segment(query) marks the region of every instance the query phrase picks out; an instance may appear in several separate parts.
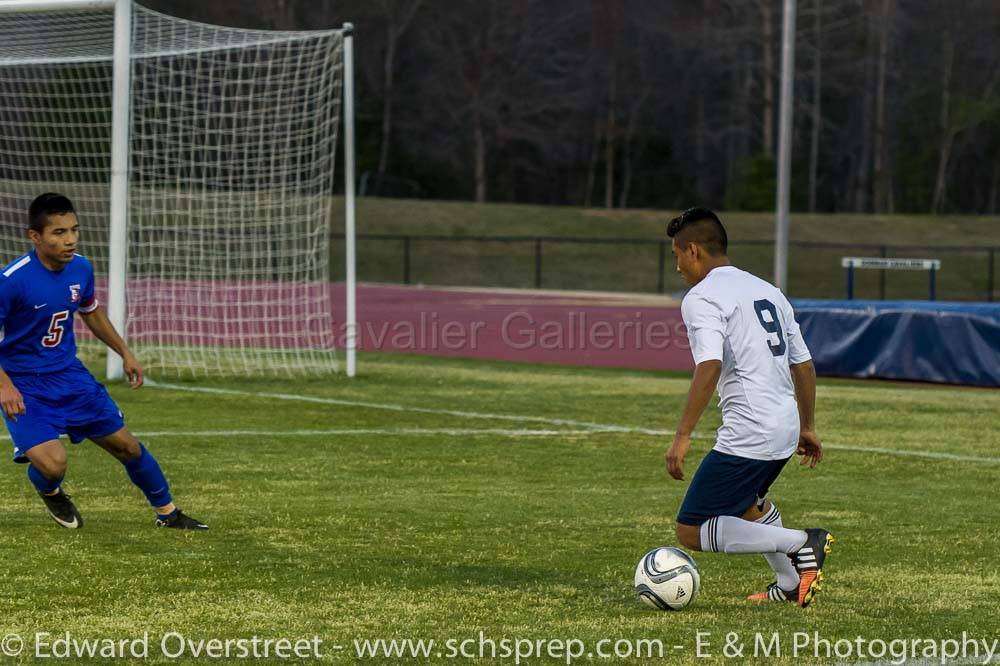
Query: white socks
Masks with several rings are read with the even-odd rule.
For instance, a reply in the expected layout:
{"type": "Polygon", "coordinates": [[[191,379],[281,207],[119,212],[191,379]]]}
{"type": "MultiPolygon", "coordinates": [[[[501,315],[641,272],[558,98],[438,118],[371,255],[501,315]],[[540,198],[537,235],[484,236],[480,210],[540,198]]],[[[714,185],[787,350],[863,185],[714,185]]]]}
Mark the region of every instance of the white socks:
{"type": "Polygon", "coordinates": [[[785,554],[794,552],[804,545],[807,539],[806,533],[801,530],[793,530],[769,524],[754,522],[731,516],[720,516],[711,519],[702,524],[700,530],[702,551],[723,552],[730,554],[767,553],[780,553],[785,554]]]}
{"type": "MultiPolygon", "coordinates": [[[[797,590],[800,580],[799,575],[792,563],[791,559],[784,553],[764,553],[763,555],[775,574],[778,586],[782,590],[797,590]]],[[[781,514],[772,502],[770,511],[754,522],[778,527],[782,527],[781,514]]]]}

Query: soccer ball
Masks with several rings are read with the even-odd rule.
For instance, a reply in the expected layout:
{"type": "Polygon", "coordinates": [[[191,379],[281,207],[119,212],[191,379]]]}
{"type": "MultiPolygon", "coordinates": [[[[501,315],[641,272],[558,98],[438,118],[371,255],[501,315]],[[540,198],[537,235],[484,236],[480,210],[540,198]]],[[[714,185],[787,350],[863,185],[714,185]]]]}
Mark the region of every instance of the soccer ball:
{"type": "Polygon", "coordinates": [[[649,551],[639,562],[635,572],[634,585],[640,600],[650,607],[661,610],[681,610],[690,604],[697,596],[700,586],[700,576],[697,564],[689,555],[679,548],[671,547],[662,547],[649,551]]]}

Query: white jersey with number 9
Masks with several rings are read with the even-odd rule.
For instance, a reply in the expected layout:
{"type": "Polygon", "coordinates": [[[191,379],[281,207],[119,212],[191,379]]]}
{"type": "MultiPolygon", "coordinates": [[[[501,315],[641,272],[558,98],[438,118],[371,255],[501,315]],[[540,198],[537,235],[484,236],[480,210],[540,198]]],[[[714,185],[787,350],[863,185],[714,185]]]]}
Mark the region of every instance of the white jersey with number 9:
{"type": "Polygon", "coordinates": [[[696,365],[712,359],[723,362],[718,387],[723,422],[717,433],[716,450],[732,455],[763,460],[776,460],[790,457],[795,451],[799,435],[799,417],[789,365],[810,361],[811,355],[800,333],[791,305],[779,289],[762,279],[732,266],[713,268],[707,276],[687,293],[682,303],[682,314],[696,365]]]}

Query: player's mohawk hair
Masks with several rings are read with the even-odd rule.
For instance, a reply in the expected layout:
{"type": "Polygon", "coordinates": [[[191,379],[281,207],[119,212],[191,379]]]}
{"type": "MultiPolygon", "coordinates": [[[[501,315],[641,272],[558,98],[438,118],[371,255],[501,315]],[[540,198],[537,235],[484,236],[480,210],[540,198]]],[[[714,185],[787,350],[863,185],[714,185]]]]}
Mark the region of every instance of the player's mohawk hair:
{"type": "Polygon", "coordinates": [[[686,210],[669,222],[667,226],[667,237],[674,238],[685,229],[691,229],[690,233],[686,235],[682,244],[685,248],[688,242],[695,242],[703,246],[713,254],[726,254],[728,250],[728,237],[724,227],[718,217],[712,210],[702,207],[694,207],[686,210]]]}

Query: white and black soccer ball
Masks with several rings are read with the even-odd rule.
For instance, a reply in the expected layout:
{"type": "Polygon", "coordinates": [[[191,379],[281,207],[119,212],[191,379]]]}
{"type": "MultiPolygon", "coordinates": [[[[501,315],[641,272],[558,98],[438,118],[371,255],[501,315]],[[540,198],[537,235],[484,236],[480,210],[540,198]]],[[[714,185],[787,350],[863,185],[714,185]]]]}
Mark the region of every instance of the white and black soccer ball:
{"type": "Polygon", "coordinates": [[[681,610],[686,607],[697,597],[700,587],[700,575],[698,567],[693,558],[681,549],[673,547],[661,547],[650,551],[641,559],[636,569],[634,582],[636,591],[641,601],[650,607],[661,610],[681,610]]]}

